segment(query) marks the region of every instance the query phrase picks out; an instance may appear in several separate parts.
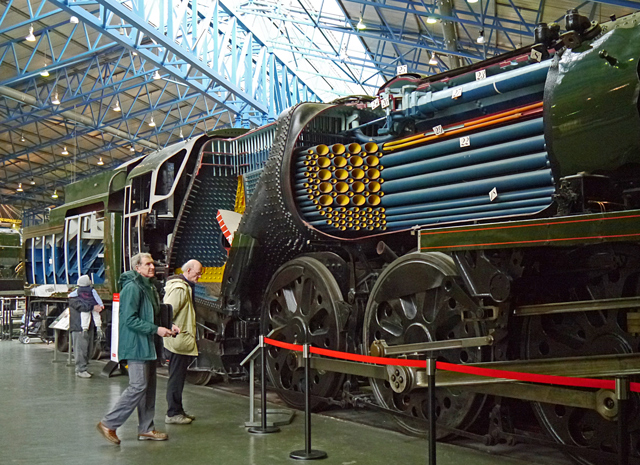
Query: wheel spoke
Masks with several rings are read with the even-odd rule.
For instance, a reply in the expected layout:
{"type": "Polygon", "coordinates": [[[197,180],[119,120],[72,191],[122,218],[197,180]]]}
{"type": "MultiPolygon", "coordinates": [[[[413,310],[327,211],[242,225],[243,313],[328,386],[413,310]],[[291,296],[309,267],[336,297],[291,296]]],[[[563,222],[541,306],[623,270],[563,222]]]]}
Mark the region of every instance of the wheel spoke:
{"type": "MultiPolygon", "coordinates": [[[[343,341],[340,336],[343,325],[336,306],[342,299],[339,287],[325,266],[317,260],[309,257],[302,257],[293,260],[279,269],[273,277],[265,298],[266,317],[262,321],[269,327],[281,329],[275,334],[278,340],[301,344],[307,341],[316,347],[344,350],[343,341]]],[[[279,391],[279,396],[289,405],[300,408],[304,405],[304,399],[300,396],[304,382],[304,370],[297,367],[296,355],[287,350],[270,347],[267,360],[267,367],[270,376],[279,391]]],[[[336,395],[342,383],[343,375],[337,373],[312,371],[312,395],[320,397],[332,397],[336,395]]],[[[312,399],[314,406],[319,405],[319,400],[312,399]]]]}
{"type": "MultiPolygon", "coordinates": [[[[444,282],[444,276],[450,276],[455,270],[453,263],[447,256],[415,253],[402,257],[391,264],[381,275],[372,290],[365,316],[364,339],[369,348],[375,339],[383,339],[389,345],[423,342],[458,337],[477,336],[481,334],[479,327],[471,327],[471,334],[466,334],[459,313],[449,307],[445,298],[446,291],[434,284],[444,282]]],[[[486,397],[472,393],[439,388],[436,393],[439,424],[454,428],[464,428],[470,425],[478,414],[486,397]]],[[[377,400],[383,406],[422,420],[426,419],[426,389],[400,393],[393,391],[388,383],[372,378],[371,383],[377,400]]],[[[446,355],[460,362],[482,361],[480,349],[465,350],[448,351],[446,355]]],[[[409,433],[419,434],[425,433],[425,423],[393,417],[409,433]]]]}

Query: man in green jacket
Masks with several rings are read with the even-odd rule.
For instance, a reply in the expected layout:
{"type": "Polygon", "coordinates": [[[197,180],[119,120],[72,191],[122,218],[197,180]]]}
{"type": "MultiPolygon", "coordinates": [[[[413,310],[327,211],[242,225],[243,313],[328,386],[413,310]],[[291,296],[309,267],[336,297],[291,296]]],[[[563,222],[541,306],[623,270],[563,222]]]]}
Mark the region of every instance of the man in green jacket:
{"type": "Polygon", "coordinates": [[[181,267],[182,273],[168,278],[165,287],[164,303],[172,305],[173,311],[173,323],[182,329],[177,337],[164,339],[164,344],[169,360],[169,377],[166,395],[168,407],[165,423],[172,424],[190,424],[195,418],[184,411],[182,400],[182,394],[189,365],[198,354],[198,350],[196,342],[196,316],[194,306],[194,288],[202,273],[202,264],[196,260],[190,260],[181,267]]]}
{"type": "Polygon", "coordinates": [[[161,441],[169,439],[167,434],[154,430],[154,423],[156,387],[156,364],[158,355],[153,341],[156,334],[161,337],[176,336],[181,330],[175,325],[170,329],[158,325],[160,314],[159,296],[151,280],[155,275],[155,268],[152,256],[147,253],[140,253],[131,258],[132,270],[122,274],[119,281],[120,295],[119,332],[118,355],[120,360],[126,360],[128,364],[129,386],[121,395],[115,405],[97,425],[98,431],[109,441],[115,444],[120,444],[120,440],[116,434],[116,429],[124,423],[136,408],[138,409],[138,439],[161,441]]]}

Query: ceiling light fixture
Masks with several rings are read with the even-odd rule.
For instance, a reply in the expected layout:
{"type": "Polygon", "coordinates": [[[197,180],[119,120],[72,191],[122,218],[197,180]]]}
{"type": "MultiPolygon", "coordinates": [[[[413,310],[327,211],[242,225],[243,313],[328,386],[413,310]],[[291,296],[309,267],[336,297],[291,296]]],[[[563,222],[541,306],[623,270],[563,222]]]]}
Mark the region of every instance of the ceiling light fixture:
{"type": "Polygon", "coordinates": [[[151,127],[155,127],[156,125],[155,121],[154,120],[153,116],[152,116],[149,123],[147,124],[151,127]]]}
{"type": "Polygon", "coordinates": [[[479,44],[483,44],[485,43],[484,32],[485,31],[481,30],[477,39],[476,40],[477,43],[479,44]]]}
{"type": "Polygon", "coordinates": [[[434,66],[438,65],[438,60],[437,60],[435,52],[433,52],[430,59],[428,63],[430,66],[434,66]]]}
{"type": "Polygon", "coordinates": [[[467,3],[476,3],[480,0],[467,0],[467,3]]]}
{"type": "Polygon", "coordinates": [[[25,139],[23,134],[21,132],[21,137],[20,141],[23,142],[25,142],[25,139]]]}
{"type": "Polygon", "coordinates": [[[58,198],[57,190],[54,189],[54,191],[52,195],[51,194],[51,198],[56,199],[58,198]]]}
{"type": "Polygon", "coordinates": [[[119,103],[120,102],[116,101],[116,105],[113,107],[113,111],[117,112],[121,112],[121,107],[120,109],[119,103]]]}
{"type": "Polygon", "coordinates": [[[133,56],[137,56],[139,54],[135,51],[133,51],[132,54],[133,56]]]}
{"type": "Polygon", "coordinates": [[[57,92],[56,92],[53,99],[51,101],[52,104],[55,105],[60,105],[61,101],[60,103],[59,97],[57,92]]]}
{"type": "Polygon", "coordinates": [[[163,78],[162,77],[159,72],[160,71],[156,70],[153,75],[153,79],[155,80],[159,80],[163,78]]]}
{"type": "Polygon", "coordinates": [[[61,153],[63,155],[67,155],[70,153],[67,150],[66,145],[61,153]]]}
{"type": "Polygon", "coordinates": [[[77,24],[79,23],[79,19],[75,16],[71,16],[69,22],[73,24],[77,24]]]}
{"type": "Polygon", "coordinates": [[[356,29],[360,31],[365,30],[367,26],[363,23],[362,18],[361,16],[359,20],[359,21],[356,26],[356,29]]]}
{"type": "Polygon", "coordinates": [[[41,76],[44,77],[48,77],[50,75],[47,69],[46,68],[46,64],[45,62],[45,67],[40,73],[41,76]]]}
{"type": "Polygon", "coordinates": [[[33,33],[33,26],[31,25],[30,24],[29,33],[26,37],[25,40],[31,42],[35,42],[36,40],[36,38],[34,34],[33,33]]]}
{"type": "Polygon", "coordinates": [[[34,179],[32,178],[30,181],[30,183],[31,185],[35,185],[36,183],[34,179]]]}
{"type": "Polygon", "coordinates": [[[18,192],[23,192],[22,183],[19,183],[18,188],[15,190],[18,192]]]}
{"type": "Polygon", "coordinates": [[[433,17],[427,17],[426,23],[427,22],[429,24],[434,24],[438,22],[437,18],[433,17]]]}
{"type": "Polygon", "coordinates": [[[131,153],[132,152],[135,152],[135,149],[133,145],[131,145],[129,149],[131,153]]]}
{"type": "Polygon", "coordinates": [[[97,165],[101,165],[100,166],[104,165],[104,163],[102,157],[100,157],[98,163],[97,161],[97,165]]]}

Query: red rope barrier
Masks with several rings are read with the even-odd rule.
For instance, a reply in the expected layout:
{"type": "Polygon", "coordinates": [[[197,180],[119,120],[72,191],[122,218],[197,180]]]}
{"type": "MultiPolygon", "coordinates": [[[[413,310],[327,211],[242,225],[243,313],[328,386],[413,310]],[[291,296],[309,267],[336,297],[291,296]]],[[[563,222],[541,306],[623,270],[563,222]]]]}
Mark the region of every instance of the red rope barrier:
{"type": "MultiPolygon", "coordinates": [[[[347,353],[314,347],[311,347],[309,351],[313,354],[322,355],[329,357],[353,361],[383,365],[404,366],[422,368],[426,368],[426,361],[401,359],[395,359],[380,357],[369,356],[347,353]]],[[[264,339],[265,343],[290,350],[302,352],[304,346],[279,341],[265,337],[264,339]]]]}
{"type": "MultiPolygon", "coordinates": [[[[527,373],[460,365],[444,362],[436,362],[437,369],[479,376],[508,379],[517,381],[588,388],[615,390],[615,380],[607,380],[527,373]]],[[[311,347],[310,353],[340,359],[380,365],[387,365],[426,368],[426,361],[420,360],[394,359],[390,358],[369,356],[342,352],[326,349],[311,347]]],[[[264,341],[268,344],[285,349],[302,352],[303,348],[301,345],[287,343],[264,337],[264,341]]],[[[640,392],[640,383],[631,382],[630,390],[634,392],[640,392]]]]}
{"type": "Polygon", "coordinates": [[[495,369],[467,366],[463,366],[445,362],[436,362],[436,367],[443,370],[487,377],[502,378],[520,381],[537,383],[601,389],[615,389],[615,381],[611,380],[605,380],[581,378],[518,372],[495,369]]]}
{"type": "Polygon", "coordinates": [[[303,346],[284,342],[265,337],[264,342],[271,345],[289,350],[302,352],[303,348],[303,346]]]}
{"type": "Polygon", "coordinates": [[[422,368],[426,368],[426,361],[422,360],[394,359],[346,353],[343,353],[330,350],[311,347],[310,351],[313,354],[324,355],[330,357],[375,364],[412,367],[422,368]]]}

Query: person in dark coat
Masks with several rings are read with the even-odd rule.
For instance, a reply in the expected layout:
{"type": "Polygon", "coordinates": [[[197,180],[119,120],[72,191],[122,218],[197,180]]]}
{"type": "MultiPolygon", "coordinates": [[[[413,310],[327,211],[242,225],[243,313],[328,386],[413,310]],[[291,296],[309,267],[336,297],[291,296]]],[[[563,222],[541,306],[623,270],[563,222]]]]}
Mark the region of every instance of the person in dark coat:
{"type": "Polygon", "coordinates": [[[83,378],[89,378],[92,376],[87,370],[94,339],[94,325],[91,316],[91,312],[95,310],[99,312],[103,309],[98,303],[93,295],[90,277],[84,274],[78,279],[77,283],[78,287],[77,292],[72,293],[69,300],[69,330],[73,346],[73,351],[75,356],[76,376],[83,378]],[[84,328],[82,324],[82,314],[88,317],[89,325],[84,328]]]}
{"type": "Polygon", "coordinates": [[[146,440],[163,441],[168,439],[168,434],[154,430],[154,424],[156,389],[156,365],[158,356],[154,339],[155,335],[166,337],[177,335],[181,330],[173,324],[171,329],[159,325],[160,315],[160,305],[158,293],[151,280],[155,275],[155,268],[152,256],[146,253],[140,253],[131,258],[131,265],[133,269],[122,274],[119,281],[121,290],[120,295],[118,357],[121,361],[126,360],[128,364],[129,386],[122,394],[114,406],[97,425],[98,431],[109,441],[115,444],[120,444],[120,440],[116,434],[116,429],[126,421],[137,407],[138,413],[138,440],[146,440]]]}

